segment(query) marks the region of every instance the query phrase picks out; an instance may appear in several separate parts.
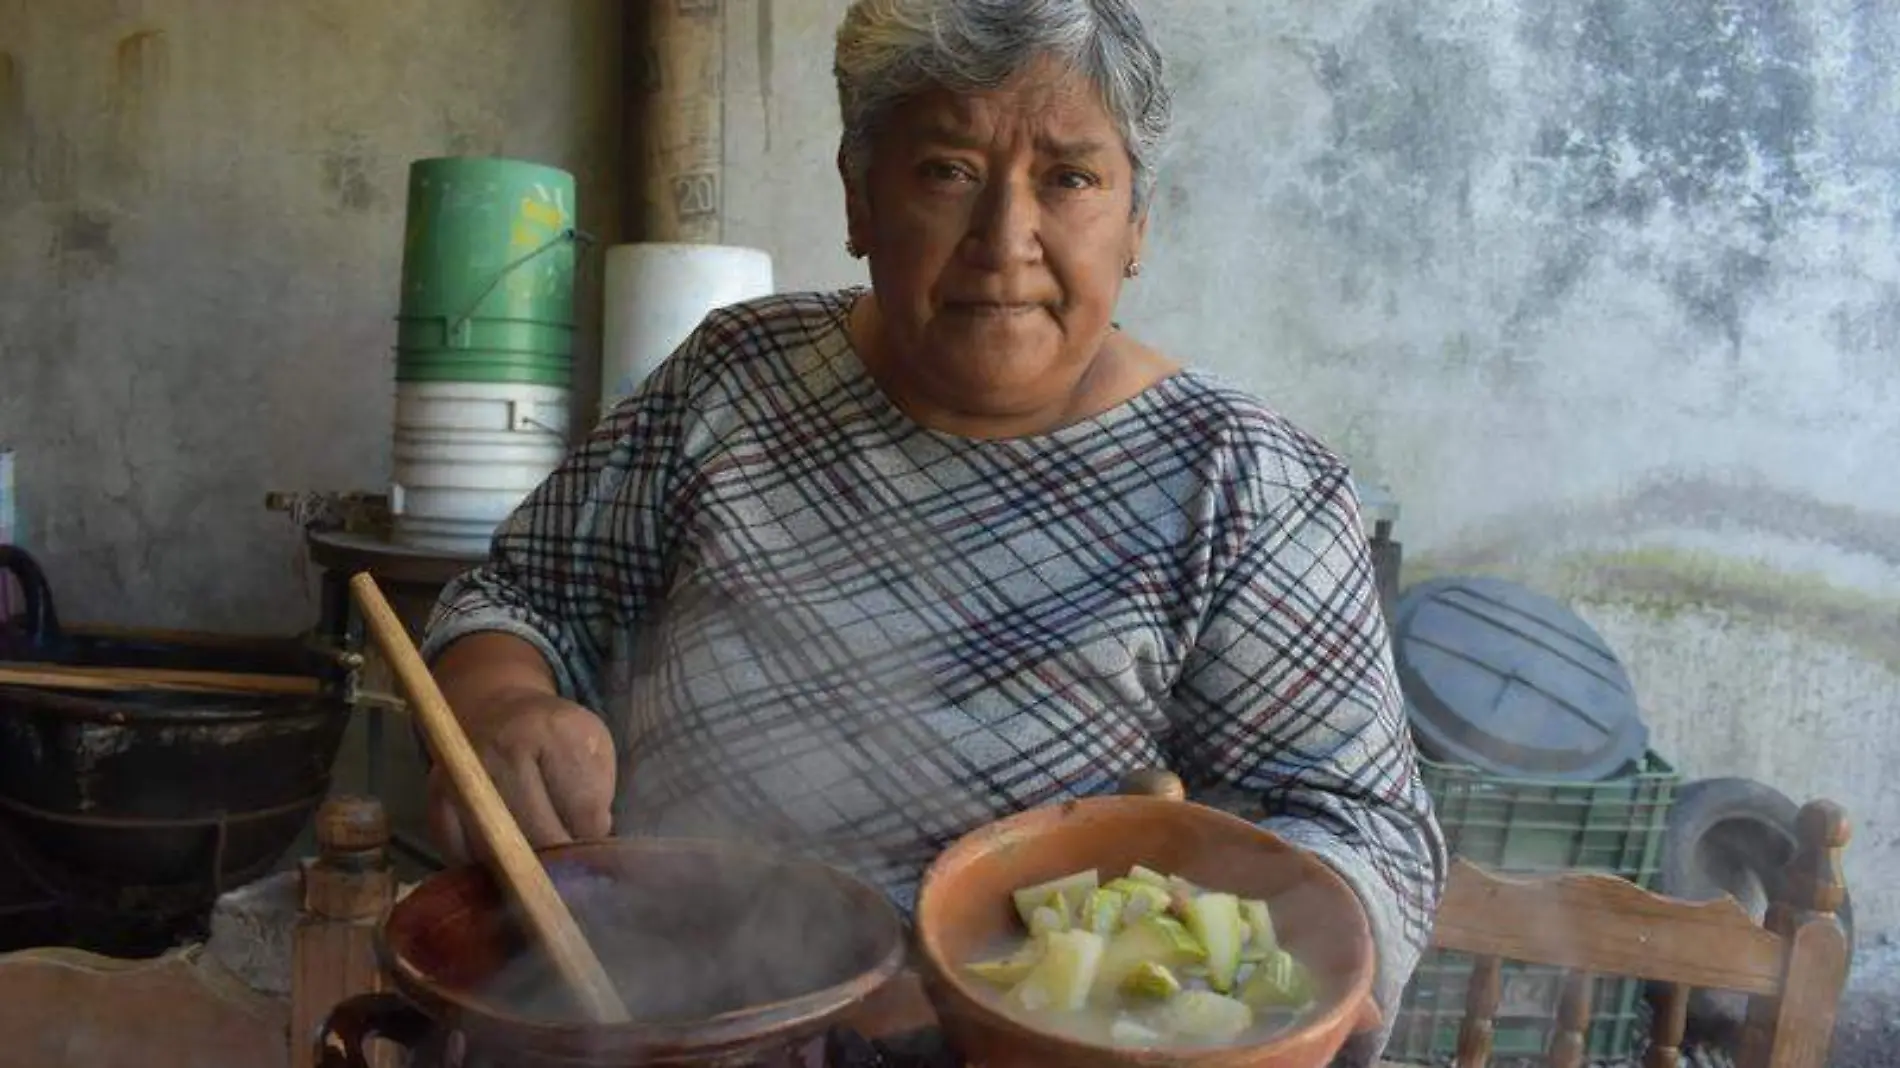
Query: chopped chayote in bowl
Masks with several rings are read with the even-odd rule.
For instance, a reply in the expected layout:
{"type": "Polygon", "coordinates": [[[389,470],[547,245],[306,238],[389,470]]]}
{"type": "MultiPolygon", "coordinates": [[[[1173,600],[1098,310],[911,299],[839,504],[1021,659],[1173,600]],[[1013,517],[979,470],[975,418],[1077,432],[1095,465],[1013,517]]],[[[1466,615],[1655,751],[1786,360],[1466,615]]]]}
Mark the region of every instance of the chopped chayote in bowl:
{"type": "Polygon", "coordinates": [[[1035,1025],[1083,1039],[1133,1047],[1224,1044],[1260,1040],[1290,1023],[1315,1001],[1314,983],[1307,969],[1280,946],[1267,903],[1197,886],[1184,879],[1138,866],[1104,883],[1094,869],[1016,890],[1012,899],[1023,928],[1000,952],[965,966],[1014,1014],[1035,1025]]]}

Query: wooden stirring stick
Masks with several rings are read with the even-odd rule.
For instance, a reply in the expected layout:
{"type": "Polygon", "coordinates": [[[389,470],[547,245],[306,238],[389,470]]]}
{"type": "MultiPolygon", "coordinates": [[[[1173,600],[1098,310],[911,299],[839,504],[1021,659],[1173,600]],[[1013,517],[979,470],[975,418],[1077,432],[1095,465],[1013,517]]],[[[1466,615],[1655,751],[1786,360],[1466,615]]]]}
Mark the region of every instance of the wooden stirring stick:
{"type": "Polygon", "coordinates": [[[626,1023],[631,1018],[613,983],[506,806],[408,634],[369,573],[363,571],[350,579],[351,592],[363,614],[365,625],[405,692],[434,756],[446,770],[476,837],[486,846],[501,884],[526,915],[529,927],[569,988],[596,1023],[626,1023]]]}
{"type": "Polygon", "coordinates": [[[170,691],[281,696],[315,696],[321,692],[321,682],[313,677],[167,669],[79,666],[30,662],[0,662],[0,684],[75,690],[116,691],[170,691]]]}

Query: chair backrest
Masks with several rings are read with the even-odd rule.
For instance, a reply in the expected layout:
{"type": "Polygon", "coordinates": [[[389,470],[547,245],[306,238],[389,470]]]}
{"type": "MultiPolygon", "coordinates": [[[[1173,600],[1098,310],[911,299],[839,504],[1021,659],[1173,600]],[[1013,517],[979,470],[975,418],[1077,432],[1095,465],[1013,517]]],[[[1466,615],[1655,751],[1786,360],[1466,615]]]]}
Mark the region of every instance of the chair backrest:
{"type": "Polygon", "coordinates": [[[1845,895],[1839,858],[1850,837],[1845,814],[1838,806],[1821,800],[1803,807],[1797,822],[1797,850],[1790,862],[1782,893],[1759,924],[1732,899],[1694,903],[1655,894],[1611,876],[1578,874],[1523,878],[1496,875],[1466,861],[1456,860],[1436,922],[1433,946],[1475,956],[1456,1059],[1457,1068],[1486,1068],[1500,996],[1500,962],[1506,959],[1567,969],[1546,1057],[1551,1068],[1578,1068],[1584,1062],[1593,975],[1627,976],[1667,984],[1657,1006],[1645,1068],[1678,1068],[1689,993],[1694,988],[1736,990],[1752,996],[1737,1068],[1823,1068],[1847,971],[1848,952],[1843,930],[1833,915],[1845,895]]]}

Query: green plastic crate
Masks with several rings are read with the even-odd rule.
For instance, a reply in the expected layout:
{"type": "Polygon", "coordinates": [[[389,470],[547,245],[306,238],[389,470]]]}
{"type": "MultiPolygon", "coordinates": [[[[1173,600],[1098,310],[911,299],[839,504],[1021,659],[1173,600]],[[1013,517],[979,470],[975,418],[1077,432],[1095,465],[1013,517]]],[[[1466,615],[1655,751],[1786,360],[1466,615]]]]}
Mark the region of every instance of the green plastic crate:
{"type": "MultiPolygon", "coordinates": [[[[1648,889],[1659,865],[1667,817],[1680,778],[1676,770],[1652,750],[1630,774],[1593,784],[1502,778],[1465,767],[1420,760],[1421,772],[1453,854],[1499,872],[1527,874],[1573,871],[1601,872],[1626,878],[1648,889]]],[[[1415,1063],[1448,1063],[1454,1058],[1472,962],[1468,955],[1433,951],[1426,953],[1405,992],[1386,1058],[1415,1063]]],[[[1506,962],[1501,971],[1501,998],[1494,1031],[1494,1064],[1542,1058],[1563,974],[1557,969],[1506,962]]],[[[1633,1055],[1640,1033],[1642,982],[1629,978],[1598,979],[1593,995],[1593,1015],[1586,1036],[1586,1054],[1592,1061],[1621,1060],[1633,1055]]]]}

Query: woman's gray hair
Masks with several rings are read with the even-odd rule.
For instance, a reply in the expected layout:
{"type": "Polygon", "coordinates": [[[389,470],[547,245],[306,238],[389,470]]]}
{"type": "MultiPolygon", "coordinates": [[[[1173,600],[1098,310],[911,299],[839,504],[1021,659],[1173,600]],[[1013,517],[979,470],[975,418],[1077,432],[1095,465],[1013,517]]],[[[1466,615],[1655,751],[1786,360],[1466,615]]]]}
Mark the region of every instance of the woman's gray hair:
{"type": "Polygon", "coordinates": [[[1134,207],[1137,214],[1147,206],[1156,182],[1159,155],[1172,117],[1163,61],[1136,10],[1135,0],[854,0],[837,33],[834,63],[843,127],[841,150],[850,174],[861,181],[868,167],[871,144],[888,112],[907,98],[935,87],[960,92],[993,90],[1038,58],[1052,57],[1068,65],[1091,81],[1121,132],[1134,172],[1134,207]]]}

